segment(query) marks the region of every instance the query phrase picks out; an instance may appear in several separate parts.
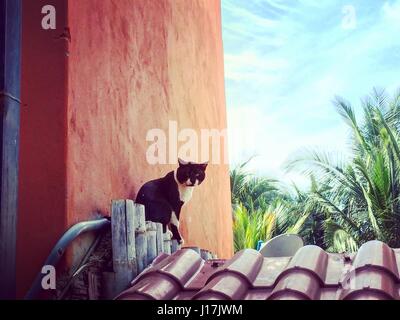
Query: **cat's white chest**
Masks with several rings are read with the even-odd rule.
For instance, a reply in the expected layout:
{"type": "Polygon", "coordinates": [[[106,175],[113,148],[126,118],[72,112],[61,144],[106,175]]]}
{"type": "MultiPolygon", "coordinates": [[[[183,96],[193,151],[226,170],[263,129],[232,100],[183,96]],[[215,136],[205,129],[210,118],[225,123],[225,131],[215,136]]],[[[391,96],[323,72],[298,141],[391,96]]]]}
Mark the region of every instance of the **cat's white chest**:
{"type": "Polygon", "coordinates": [[[185,205],[192,197],[194,187],[183,186],[183,185],[178,184],[179,197],[182,202],[184,202],[185,205]]]}

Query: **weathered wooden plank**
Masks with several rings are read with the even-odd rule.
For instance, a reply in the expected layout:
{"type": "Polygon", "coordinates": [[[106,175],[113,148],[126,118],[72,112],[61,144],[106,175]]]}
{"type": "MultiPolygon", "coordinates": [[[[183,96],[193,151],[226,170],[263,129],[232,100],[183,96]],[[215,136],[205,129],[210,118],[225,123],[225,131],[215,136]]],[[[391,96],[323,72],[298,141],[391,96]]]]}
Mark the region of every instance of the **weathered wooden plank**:
{"type": "Polygon", "coordinates": [[[157,231],[156,232],[157,250],[157,255],[164,251],[164,244],[163,231],[163,227],[161,223],[156,223],[156,227],[157,231]]]}
{"type": "Polygon", "coordinates": [[[134,203],[135,213],[135,234],[136,232],[135,239],[136,252],[137,266],[137,270],[138,274],[142,272],[147,266],[147,244],[146,233],[145,210],[143,205],[134,203]]]}
{"type": "Polygon", "coordinates": [[[101,289],[102,287],[101,294],[102,292],[101,297],[103,299],[110,300],[115,298],[121,291],[117,288],[116,273],[114,272],[103,272],[102,274],[101,289]]]}
{"type": "Polygon", "coordinates": [[[154,259],[157,255],[157,238],[156,240],[157,232],[157,228],[155,223],[147,220],[146,225],[147,246],[147,264],[151,264],[154,259]]]}
{"type": "Polygon", "coordinates": [[[125,263],[127,259],[126,244],[126,215],[125,213],[126,209],[125,200],[113,200],[111,208],[111,223],[112,239],[113,261],[113,268],[115,272],[125,263]]]}
{"type": "MultiPolygon", "coordinates": [[[[127,247],[132,245],[132,239],[128,239],[127,227],[134,222],[127,222],[126,207],[126,200],[113,200],[111,208],[111,230],[112,234],[113,266],[115,274],[115,289],[120,292],[127,288],[130,282],[133,278],[132,264],[128,257],[128,252],[132,250],[127,247]]],[[[127,220],[131,221],[132,217],[127,220]]]]}
{"type": "Polygon", "coordinates": [[[171,237],[170,233],[167,232],[163,234],[164,248],[163,252],[168,253],[166,254],[171,254],[171,237]]]}
{"type": "Polygon", "coordinates": [[[135,230],[135,221],[136,217],[135,212],[135,203],[131,200],[126,200],[126,224],[127,246],[127,255],[128,265],[132,272],[132,279],[135,278],[138,273],[137,267],[136,250],[135,235],[136,237],[135,230]]]}
{"type": "Polygon", "coordinates": [[[179,245],[176,239],[172,239],[174,240],[171,240],[171,253],[173,253],[177,251],[178,249],[179,251],[179,245]]]}
{"type": "Polygon", "coordinates": [[[98,300],[100,295],[99,291],[98,280],[98,275],[95,273],[89,271],[87,277],[88,275],[88,299],[91,300],[98,300]]]}

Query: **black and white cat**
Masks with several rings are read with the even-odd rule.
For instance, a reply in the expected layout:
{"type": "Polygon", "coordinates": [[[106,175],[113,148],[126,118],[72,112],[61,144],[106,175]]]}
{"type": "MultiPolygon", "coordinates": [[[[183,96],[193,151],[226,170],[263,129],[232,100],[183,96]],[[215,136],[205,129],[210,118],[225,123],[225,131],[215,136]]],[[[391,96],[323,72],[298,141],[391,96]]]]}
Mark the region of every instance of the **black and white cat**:
{"type": "Polygon", "coordinates": [[[172,239],[176,239],[181,244],[183,244],[183,240],[179,230],[179,221],[181,208],[191,199],[194,187],[200,185],[204,180],[207,163],[200,164],[191,162],[188,162],[178,159],[179,167],[174,171],[169,172],[165,177],[149,181],[142,186],[137,194],[136,202],[145,206],[145,211],[146,221],[150,221],[162,223],[164,233],[168,231],[172,233],[172,239]]]}

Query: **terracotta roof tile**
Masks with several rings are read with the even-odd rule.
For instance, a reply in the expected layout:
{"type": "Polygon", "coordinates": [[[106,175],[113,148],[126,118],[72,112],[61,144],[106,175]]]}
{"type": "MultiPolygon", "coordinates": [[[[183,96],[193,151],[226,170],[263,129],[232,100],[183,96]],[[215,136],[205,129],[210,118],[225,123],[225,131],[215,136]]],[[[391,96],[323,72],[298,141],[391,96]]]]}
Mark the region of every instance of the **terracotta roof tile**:
{"type": "Polygon", "coordinates": [[[178,299],[216,299],[223,300],[262,299],[272,299],[276,300],[285,299],[329,300],[334,299],[400,299],[399,293],[400,285],[399,269],[400,263],[400,249],[393,249],[379,241],[371,241],[362,245],[356,254],[336,254],[328,253],[316,246],[304,246],[292,257],[265,258],[257,251],[250,249],[240,251],[231,260],[212,260],[204,261],[199,254],[190,249],[182,249],[171,255],[162,254],[155,259],[152,265],[148,268],[133,281],[131,287],[119,295],[116,299],[157,299],[161,300],[178,299]]]}

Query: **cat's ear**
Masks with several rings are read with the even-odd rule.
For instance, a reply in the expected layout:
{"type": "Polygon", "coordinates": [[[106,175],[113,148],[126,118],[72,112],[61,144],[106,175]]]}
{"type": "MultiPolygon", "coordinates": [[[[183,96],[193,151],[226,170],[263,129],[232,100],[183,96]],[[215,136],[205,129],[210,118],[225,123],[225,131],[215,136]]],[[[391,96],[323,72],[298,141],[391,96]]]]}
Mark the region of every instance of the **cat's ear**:
{"type": "Polygon", "coordinates": [[[207,162],[199,164],[199,167],[204,171],[205,171],[208,165],[208,160],[207,162]]]}
{"type": "Polygon", "coordinates": [[[190,163],[183,160],[180,158],[178,158],[179,167],[180,166],[184,166],[189,164],[190,163]]]}

